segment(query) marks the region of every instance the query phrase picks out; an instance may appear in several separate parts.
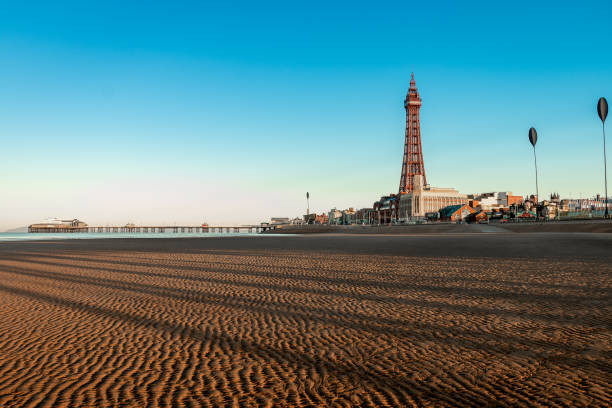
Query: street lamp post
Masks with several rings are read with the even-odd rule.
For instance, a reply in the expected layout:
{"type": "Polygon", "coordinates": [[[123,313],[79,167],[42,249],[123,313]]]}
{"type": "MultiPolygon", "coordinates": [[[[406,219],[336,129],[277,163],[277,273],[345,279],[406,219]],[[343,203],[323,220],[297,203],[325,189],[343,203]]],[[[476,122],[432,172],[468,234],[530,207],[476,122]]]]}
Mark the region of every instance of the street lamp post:
{"type": "Polygon", "coordinates": [[[533,147],[534,159],[535,170],[536,192],[536,219],[538,219],[539,218],[538,209],[539,193],[538,186],[538,181],[537,160],[535,147],[537,142],[537,133],[535,129],[536,128],[531,127],[529,131],[529,139],[533,147]]]}
{"type": "Polygon", "coordinates": [[[604,159],[604,172],[605,194],[605,208],[604,217],[609,218],[608,204],[607,181],[607,168],[606,149],[605,126],[605,120],[607,116],[608,110],[607,100],[603,97],[601,97],[598,102],[597,108],[598,114],[602,122],[603,143],[604,159]]]}

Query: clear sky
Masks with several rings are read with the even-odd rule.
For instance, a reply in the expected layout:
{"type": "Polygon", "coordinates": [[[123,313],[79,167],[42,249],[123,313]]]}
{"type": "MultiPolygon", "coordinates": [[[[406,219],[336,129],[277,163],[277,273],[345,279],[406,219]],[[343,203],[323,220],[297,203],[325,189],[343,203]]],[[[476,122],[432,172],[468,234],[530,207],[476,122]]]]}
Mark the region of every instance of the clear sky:
{"type": "Polygon", "coordinates": [[[523,195],[535,191],[532,149],[527,137],[529,126],[537,127],[541,195],[556,191],[565,197],[584,197],[603,192],[602,126],[596,114],[596,101],[603,95],[612,100],[612,1],[536,2],[265,2],[132,2],[107,0],[103,2],[0,2],[0,230],[26,225],[49,217],[80,218],[91,224],[126,223],[254,223],[276,216],[296,216],[305,213],[305,191],[311,192],[311,210],[369,206],[382,195],[398,191],[405,122],[403,100],[413,71],[422,100],[421,119],[425,166],[429,184],[457,188],[464,193],[508,191],[523,195]]]}

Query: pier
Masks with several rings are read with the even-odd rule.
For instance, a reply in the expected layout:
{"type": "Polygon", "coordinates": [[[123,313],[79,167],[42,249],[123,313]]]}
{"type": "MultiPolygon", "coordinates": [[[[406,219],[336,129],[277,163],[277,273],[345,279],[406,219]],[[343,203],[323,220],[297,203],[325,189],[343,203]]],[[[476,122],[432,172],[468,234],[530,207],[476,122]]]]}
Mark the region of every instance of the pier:
{"type": "Polygon", "coordinates": [[[100,226],[46,225],[42,226],[30,225],[27,232],[34,233],[140,233],[144,234],[149,233],[247,233],[259,233],[270,230],[275,229],[277,225],[257,225],[235,226],[134,226],[130,225],[124,226],[100,226]]]}

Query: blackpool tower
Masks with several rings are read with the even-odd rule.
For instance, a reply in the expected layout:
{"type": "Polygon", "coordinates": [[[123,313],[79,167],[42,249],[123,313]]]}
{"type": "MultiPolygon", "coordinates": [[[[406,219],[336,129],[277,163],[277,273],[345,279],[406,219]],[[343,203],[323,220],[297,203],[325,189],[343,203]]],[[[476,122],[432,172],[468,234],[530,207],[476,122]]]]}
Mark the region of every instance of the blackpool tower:
{"type": "Polygon", "coordinates": [[[405,141],[399,193],[405,193],[413,191],[414,187],[413,179],[415,175],[422,175],[424,184],[427,185],[425,174],[421,142],[420,121],[419,116],[420,114],[421,100],[415,84],[414,76],[412,73],[409,89],[404,102],[406,113],[406,120],[405,141]]]}

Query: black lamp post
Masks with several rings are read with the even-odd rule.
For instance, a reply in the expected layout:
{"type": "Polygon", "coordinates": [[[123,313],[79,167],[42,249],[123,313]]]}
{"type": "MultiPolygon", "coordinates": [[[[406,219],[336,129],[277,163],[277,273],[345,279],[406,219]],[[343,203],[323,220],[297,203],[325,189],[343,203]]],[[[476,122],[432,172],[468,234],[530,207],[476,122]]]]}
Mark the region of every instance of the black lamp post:
{"type": "Polygon", "coordinates": [[[605,193],[605,218],[609,218],[608,204],[607,181],[607,169],[606,150],[605,127],[605,120],[607,116],[608,110],[607,100],[603,97],[601,97],[598,102],[597,108],[598,114],[602,122],[603,141],[604,161],[604,171],[605,193]]]}
{"type": "Polygon", "coordinates": [[[529,131],[529,140],[531,143],[533,147],[534,157],[535,173],[536,189],[536,219],[539,216],[538,211],[539,192],[538,187],[538,183],[537,160],[535,147],[537,142],[537,133],[535,129],[536,128],[531,127],[529,131]]]}

